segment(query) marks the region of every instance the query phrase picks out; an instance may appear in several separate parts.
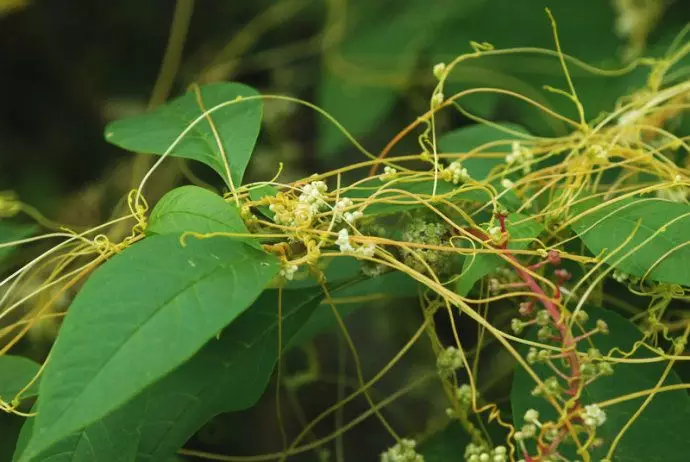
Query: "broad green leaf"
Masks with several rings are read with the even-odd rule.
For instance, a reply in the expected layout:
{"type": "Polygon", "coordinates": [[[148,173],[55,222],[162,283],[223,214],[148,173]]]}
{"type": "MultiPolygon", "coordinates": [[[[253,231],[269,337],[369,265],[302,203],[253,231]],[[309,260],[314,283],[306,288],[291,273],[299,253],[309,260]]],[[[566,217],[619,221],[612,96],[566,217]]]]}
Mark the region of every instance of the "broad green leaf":
{"type": "Polygon", "coordinates": [[[592,253],[604,257],[616,251],[615,255],[608,257],[606,262],[627,273],[641,278],[649,271],[647,279],[690,286],[690,251],[688,229],[690,229],[690,205],[648,198],[622,200],[595,209],[600,203],[595,200],[589,200],[574,206],[572,215],[585,213],[570,225],[592,253]],[[620,247],[632,233],[633,236],[625,246],[620,247]],[[624,256],[638,246],[630,255],[624,256]]]}
{"type": "MultiPolygon", "coordinates": [[[[502,144],[477,151],[477,153],[508,153],[511,149],[510,140],[521,140],[517,135],[513,135],[493,126],[478,124],[461,128],[445,134],[438,141],[439,151],[446,153],[467,153],[483,145],[491,142],[506,141],[502,144]]],[[[500,157],[483,157],[474,156],[462,160],[463,167],[467,168],[468,172],[473,179],[480,181],[486,178],[494,167],[505,161],[500,157]]],[[[510,123],[498,124],[509,130],[527,135],[528,133],[523,127],[510,123]]]]}
{"type": "MultiPolygon", "coordinates": [[[[455,289],[456,293],[463,296],[467,295],[477,281],[491,272],[504,265],[505,263],[501,258],[495,255],[485,254],[476,254],[473,256],[469,256],[465,258],[462,271],[462,275],[458,280],[455,289]]],[[[506,228],[510,235],[510,240],[508,243],[508,249],[515,249],[519,250],[526,249],[531,240],[539,236],[543,230],[542,226],[534,220],[521,221],[528,217],[515,213],[508,215],[506,222],[506,228]],[[522,222],[513,226],[511,223],[522,221],[522,222]],[[513,239],[521,239],[514,243],[513,239]]]]}
{"type": "Polygon", "coordinates": [[[464,429],[456,422],[451,422],[441,431],[422,443],[419,448],[419,452],[424,456],[424,462],[448,462],[463,459],[466,447],[471,441],[470,437],[464,429]]]}
{"type": "MultiPolygon", "coordinates": [[[[203,106],[207,111],[222,103],[232,103],[220,108],[209,114],[218,133],[230,169],[232,180],[235,186],[239,186],[253,150],[260,128],[262,116],[262,104],[255,89],[238,83],[217,83],[203,86],[199,90],[203,106]]],[[[161,155],[167,151],[173,143],[193,121],[203,114],[196,92],[192,90],[184,95],[148,113],[109,123],[105,130],[106,140],[127,150],[161,155]]],[[[173,150],[171,155],[200,161],[214,169],[228,183],[228,178],[221,151],[208,119],[205,118],[194,126],[173,150]]]]}
{"type": "MultiPolygon", "coordinates": [[[[686,390],[659,392],[623,436],[611,460],[618,462],[644,462],[658,460],[682,462],[687,459],[687,430],[690,426],[690,400],[686,390]]],[[[585,388],[581,401],[583,406],[654,388],[664,372],[667,363],[650,363],[614,364],[614,376],[601,377],[585,388]]],[[[642,338],[640,331],[631,323],[614,312],[594,307],[586,307],[591,319],[585,325],[587,330],[593,329],[597,319],[603,319],[608,325],[611,334],[605,335],[598,334],[591,337],[593,343],[604,355],[614,348],[629,352],[635,343],[642,338]]],[[[515,426],[523,426],[523,416],[529,408],[539,410],[541,422],[555,419],[556,413],[544,399],[532,396],[531,391],[535,385],[533,379],[518,365],[514,377],[511,398],[515,426]]],[[[591,452],[592,460],[603,459],[611,443],[631,417],[640,407],[646,397],[626,401],[605,408],[606,422],[597,429],[597,436],[603,438],[603,446],[591,452]]],[[[536,364],[532,367],[542,379],[555,374],[546,365],[536,364]]],[[[672,371],[663,385],[680,384],[681,380],[672,371]]],[[[632,358],[650,357],[651,353],[642,347],[632,358]]],[[[585,352],[591,346],[583,340],[577,347],[585,352]]],[[[536,341],[536,334],[533,328],[527,337],[536,341]]],[[[520,349],[523,356],[528,352],[526,347],[520,349]]],[[[568,454],[566,446],[560,446],[568,454]]]]}
{"type": "MultiPolygon", "coordinates": [[[[278,290],[268,290],[263,293],[256,302],[223,331],[218,338],[210,341],[192,358],[170,374],[151,386],[127,404],[101,420],[59,442],[32,460],[50,460],[54,462],[90,462],[96,460],[105,460],[117,462],[156,462],[172,455],[205,423],[217,414],[245,409],[253,406],[265,390],[277,360],[278,290]]],[[[298,290],[285,290],[282,295],[283,316],[282,333],[285,346],[317,307],[324,294],[319,288],[298,290]]],[[[22,431],[24,439],[33,431],[28,421],[22,431]]],[[[18,446],[14,459],[19,460],[23,448],[18,446]]]]}
{"type": "MultiPolygon", "coordinates": [[[[11,402],[20,391],[32,381],[40,369],[40,365],[30,359],[20,356],[4,355],[0,357],[0,398],[6,402],[11,402]]],[[[28,388],[22,393],[21,398],[28,398],[36,395],[38,388],[38,379],[28,388]]]]}
{"type": "MultiPolygon", "coordinates": [[[[8,243],[14,241],[23,239],[28,237],[35,233],[37,229],[37,227],[33,225],[17,224],[5,219],[0,219],[0,244],[8,243]]],[[[15,247],[0,247],[0,264],[10,256],[15,249],[15,247]]]]}
{"type": "Polygon", "coordinates": [[[277,259],[237,241],[226,238],[188,239],[185,247],[181,247],[178,234],[150,237],[117,255],[91,276],[72,304],[52,351],[39,390],[41,396],[32,439],[25,453],[29,459],[61,439],[110,413],[194,355],[206,342],[237,317],[254,301],[277,271],[277,259]]]}
{"type": "MultiPolygon", "coordinates": [[[[184,186],[175,189],[166,194],[155,206],[150,216],[147,232],[154,234],[182,234],[186,232],[207,233],[221,232],[249,234],[236,205],[227,203],[223,198],[212,192],[196,186],[184,186]]],[[[255,239],[247,238],[238,238],[249,244],[258,248],[259,245],[255,239]]]]}

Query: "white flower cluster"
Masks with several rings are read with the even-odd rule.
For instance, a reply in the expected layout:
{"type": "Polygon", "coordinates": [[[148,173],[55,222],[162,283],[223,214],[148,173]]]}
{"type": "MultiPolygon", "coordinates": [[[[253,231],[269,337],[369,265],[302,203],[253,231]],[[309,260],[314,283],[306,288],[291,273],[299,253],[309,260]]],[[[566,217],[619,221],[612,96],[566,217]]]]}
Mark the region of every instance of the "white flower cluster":
{"type": "Polygon", "coordinates": [[[450,346],[440,352],[437,358],[437,369],[441,377],[448,377],[452,375],[454,371],[462,366],[463,352],[456,347],[450,346]]]}
{"type": "Polygon", "coordinates": [[[298,197],[297,203],[280,204],[278,203],[271,204],[269,208],[274,214],[274,221],[278,224],[290,226],[304,226],[310,224],[314,216],[325,207],[327,206],[326,195],[328,188],[324,181],[314,181],[304,186],[302,192],[298,197]]]}
{"type": "Polygon", "coordinates": [[[612,274],[612,278],[615,280],[620,283],[624,283],[628,281],[633,284],[635,284],[639,282],[640,278],[633,276],[619,270],[614,270],[612,274]]]}
{"type": "Polygon", "coordinates": [[[357,248],[356,248],[351,244],[349,233],[347,229],[343,228],[338,233],[338,237],[335,243],[339,248],[342,253],[355,254],[355,256],[370,257],[374,256],[375,250],[375,244],[365,244],[357,248]]]}
{"type": "Polygon", "coordinates": [[[345,208],[346,209],[353,206],[352,200],[348,198],[343,198],[338,200],[334,206],[333,210],[335,218],[335,222],[339,223],[344,220],[347,224],[352,224],[363,216],[363,213],[359,210],[351,212],[345,212],[345,208]]]}
{"type": "Polygon", "coordinates": [[[447,167],[441,172],[442,176],[444,180],[452,183],[457,185],[461,182],[465,182],[471,179],[471,178],[466,168],[462,167],[461,161],[454,161],[447,167]]]}
{"type": "Polygon", "coordinates": [[[424,462],[424,457],[416,452],[416,442],[411,439],[402,438],[397,444],[390,448],[385,452],[381,454],[380,461],[383,462],[424,462]]]}
{"type": "Polygon", "coordinates": [[[293,280],[294,276],[298,269],[298,266],[294,264],[287,264],[282,267],[280,271],[280,275],[284,277],[287,280],[293,280]]]}
{"type": "Polygon", "coordinates": [[[298,202],[310,205],[315,213],[321,209],[326,205],[325,198],[326,192],[327,194],[328,188],[324,181],[314,181],[304,186],[302,192],[298,198],[298,202]]]}
{"type": "Polygon", "coordinates": [[[539,413],[537,410],[533,409],[528,409],[525,414],[524,417],[525,422],[532,424],[538,424],[539,422],[539,413]]]}
{"type": "Polygon", "coordinates": [[[533,160],[533,155],[530,150],[522,146],[516,141],[512,143],[512,149],[510,154],[506,155],[505,159],[507,164],[511,165],[515,164],[521,167],[524,174],[530,173],[531,169],[531,164],[533,160]]]}
{"type": "Polygon", "coordinates": [[[605,423],[606,419],[606,414],[596,403],[591,405],[586,405],[583,412],[581,416],[585,425],[588,427],[593,428],[601,426],[605,423]]]}
{"type": "Polygon", "coordinates": [[[466,446],[464,457],[466,462],[507,462],[508,460],[507,448],[504,446],[497,446],[491,450],[482,445],[471,443],[466,446]]]}
{"type": "Polygon", "coordinates": [[[378,176],[381,181],[386,181],[393,178],[397,173],[397,169],[394,168],[389,166],[385,166],[384,169],[384,173],[378,176]]]}

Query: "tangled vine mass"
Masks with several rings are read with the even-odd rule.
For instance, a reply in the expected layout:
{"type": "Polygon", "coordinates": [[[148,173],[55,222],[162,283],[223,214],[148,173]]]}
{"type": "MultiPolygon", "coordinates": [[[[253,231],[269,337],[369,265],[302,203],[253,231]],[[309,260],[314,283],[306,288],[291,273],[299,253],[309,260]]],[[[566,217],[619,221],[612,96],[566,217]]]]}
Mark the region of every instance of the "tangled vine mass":
{"type": "MultiPolygon", "coordinates": [[[[75,305],[90,286],[82,281],[160,235],[175,234],[176,247],[188,250],[205,243],[232,242],[272,260],[277,268],[260,290],[278,291],[278,301],[271,306],[279,326],[272,336],[280,381],[281,363],[296,328],[286,326],[287,294],[299,287],[312,287],[321,304],[314,310],[328,310],[357,368],[357,383],[350,392],[304,427],[280,452],[243,458],[181,448],[179,454],[214,460],[278,460],[323,447],[367,417],[377,418],[394,443],[381,449],[381,462],[437,460],[427,452],[436,432],[401,435],[383,408],[418,387],[442,392],[446,411],[436,421],[451,422],[465,448],[450,460],[483,461],[644,460],[632,458],[640,434],[659,431],[653,424],[657,414],[679,413],[671,422],[687,423],[688,386],[673,369],[687,359],[688,319],[683,309],[690,281],[688,248],[690,173],[689,137],[674,130],[690,108],[690,84],[674,66],[690,53],[690,45],[678,39],[662,59],[637,59],[622,70],[599,70],[561,52],[556,34],[556,50],[496,49],[487,44],[474,44],[474,51],[432,68],[437,84],[429,99],[429,109],[391,140],[380,153],[370,153],[344,131],[363,158],[348,166],[284,184],[279,171],[271,181],[243,184],[232,151],[235,141],[224,143],[221,111],[280,99],[302,104],[293,98],[238,92],[237,97],[214,103],[203,86],[186,95],[199,112],[157,153],[162,156],[127,199],[129,213],[81,233],[66,228],[0,245],[6,247],[59,239],[57,243],[1,280],[2,355],[8,352],[43,319],[62,317],[65,298],[79,292],[75,305]],[[382,281],[394,274],[415,290],[419,305],[417,330],[374,378],[363,376],[360,359],[367,352],[357,349],[339,310],[338,294],[366,281],[382,281]],[[496,88],[473,88],[449,95],[447,85],[457,67],[468,60],[535,53],[560,62],[565,89],[545,88],[567,100],[574,109],[566,116],[525,95],[496,88]],[[228,187],[221,199],[230,218],[214,216],[227,227],[210,227],[182,219],[185,198],[204,195],[199,187],[187,186],[171,192],[150,211],[145,196],[147,182],[169,156],[196,158],[183,150],[187,138],[202,133],[221,157],[204,161],[221,174],[228,187]],[[516,126],[485,120],[462,107],[465,96],[492,92],[515,100],[570,128],[567,136],[548,138],[535,136],[516,126]],[[619,100],[612,110],[588,120],[571,75],[572,71],[615,77],[646,68],[646,86],[619,100]],[[497,347],[511,357],[515,372],[504,402],[496,402],[477,384],[482,351],[497,347]],[[434,355],[414,378],[384,400],[374,394],[375,386],[417,343],[428,341],[434,355]],[[450,110],[472,119],[492,140],[472,146],[438,132],[437,117],[450,110]],[[316,425],[358,396],[367,400],[367,411],[351,422],[342,422],[331,434],[306,443],[316,425]],[[393,156],[399,142],[417,135],[419,151],[393,156]],[[358,262],[345,279],[332,276],[347,262],[358,262]],[[607,287],[625,287],[625,297],[610,296],[607,287]]],[[[2,410],[38,420],[48,435],[62,420],[49,421],[50,387],[59,382],[61,331],[54,352],[14,397],[2,396],[2,410]],[[38,408],[22,407],[28,391],[38,385],[38,408]]],[[[35,432],[21,460],[31,460],[58,440],[35,432]]],[[[1,217],[35,212],[9,193],[0,198],[1,217]]],[[[113,124],[105,137],[124,148],[136,136],[113,124]]],[[[63,418],[70,433],[104,416],[94,415],[80,427],[77,417],[63,418]]],[[[214,327],[220,340],[232,333],[232,324],[214,327]]],[[[189,257],[192,270],[200,263],[189,257]]]]}

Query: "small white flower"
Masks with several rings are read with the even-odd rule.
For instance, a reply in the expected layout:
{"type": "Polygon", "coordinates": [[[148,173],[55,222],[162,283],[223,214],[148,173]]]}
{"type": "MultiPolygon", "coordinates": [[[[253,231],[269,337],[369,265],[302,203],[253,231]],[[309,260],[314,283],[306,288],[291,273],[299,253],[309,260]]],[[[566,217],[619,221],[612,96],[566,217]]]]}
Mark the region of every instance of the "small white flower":
{"type": "Polygon", "coordinates": [[[302,192],[298,198],[298,202],[310,205],[313,214],[317,213],[327,205],[325,195],[328,189],[327,185],[322,181],[313,181],[303,187],[302,192]]]}
{"type": "Polygon", "coordinates": [[[602,426],[606,420],[606,414],[596,403],[591,405],[586,405],[583,412],[581,416],[585,425],[591,428],[602,426]]]}
{"type": "Polygon", "coordinates": [[[352,206],[353,204],[352,200],[348,198],[342,198],[336,202],[333,208],[334,216],[334,221],[338,223],[344,220],[347,223],[352,225],[359,219],[364,215],[361,211],[345,212],[345,209],[352,206]]]}
{"type": "Polygon", "coordinates": [[[456,185],[462,181],[463,182],[470,180],[471,178],[466,168],[462,167],[460,161],[454,161],[447,168],[446,167],[442,173],[445,180],[451,182],[456,185]]]}
{"type": "Polygon", "coordinates": [[[335,244],[338,245],[339,249],[342,253],[351,253],[359,256],[371,258],[375,253],[376,248],[375,245],[370,243],[362,245],[356,249],[351,243],[349,233],[347,229],[343,227],[338,233],[338,238],[336,239],[335,244]]]}
{"type": "Polygon", "coordinates": [[[379,177],[381,181],[385,181],[391,179],[396,173],[397,175],[397,169],[394,168],[389,166],[385,166],[384,169],[384,173],[379,176],[379,177]]]}
{"type": "Polygon", "coordinates": [[[514,141],[511,146],[511,153],[507,154],[505,158],[506,164],[511,165],[516,164],[522,168],[524,174],[530,173],[531,169],[531,165],[533,158],[533,154],[529,149],[522,147],[518,141],[514,141]]]}
{"type": "Polygon", "coordinates": [[[514,187],[514,182],[509,179],[505,178],[501,181],[501,183],[502,187],[506,189],[510,189],[514,187]]]}
{"type": "Polygon", "coordinates": [[[614,270],[612,274],[613,279],[620,283],[624,283],[629,277],[630,276],[626,273],[618,270],[614,270]]]}
{"type": "Polygon", "coordinates": [[[354,249],[350,242],[348,229],[344,228],[338,232],[338,237],[335,244],[339,246],[339,250],[344,253],[349,252],[354,252],[354,249]]]}
{"type": "Polygon", "coordinates": [[[491,227],[488,231],[489,236],[494,242],[498,242],[501,240],[502,236],[502,232],[501,227],[497,226],[493,227],[491,227]]]}
{"type": "Polygon", "coordinates": [[[338,215],[338,214],[342,215],[343,211],[347,208],[352,206],[353,204],[352,200],[350,198],[344,197],[346,198],[342,198],[337,201],[333,208],[335,214],[338,215]]]}
{"type": "Polygon", "coordinates": [[[539,417],[539,413],[537,410],[533,409],[528,409],[525,414],[524,417],[525,422],[535,424],[538,422],[539,417]]]}
{"type": "Polygon", "coordinates": [[[345,212],[343,216],[345,222],[349,224],[353,224],[364,215],[361,211],[355,211],[353,212],[345,212]]]}
{"type": "Polygon", "coordinates": [[[284,277],[287,280],[293,280],[294,276],[298,269],[298,266],[294,264],[290,264],[292,265],[287,265],[280,269],[280,275],[284,277]]]}

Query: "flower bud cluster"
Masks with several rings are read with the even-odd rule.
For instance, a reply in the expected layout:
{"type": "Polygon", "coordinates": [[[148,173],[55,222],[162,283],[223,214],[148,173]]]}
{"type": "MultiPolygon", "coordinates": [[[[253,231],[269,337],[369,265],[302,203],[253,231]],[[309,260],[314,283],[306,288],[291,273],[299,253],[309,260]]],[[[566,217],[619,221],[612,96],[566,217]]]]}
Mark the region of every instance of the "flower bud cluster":
{"type": "Polygon", "coordinates": [[[606,414],[596,403],[591,405],[586,405],[581,415],[584,425],[591,428],[595,428],[601,426],[605,423],[606,419],[606,414]]]}
{"type": "Polygon", "coordinates": [[[531,165],[533,161],[533,155],[531,151],[525,147],[521,146],[519,142],[516,141],[512,143],[512,148],[511,153],[507,154],[505,158],[506,163],[510,166],[515,165],[522,168],[523,174],[528,174],[532,169],[531,165]]]}
{"type": "Polygon", "coordinates": [[[466,168],[462,167],[461,161],[453,161],[448,167],[444,168],[441,172],[441,177],[446,181],[452,183],[456,185],[461,182],[465,182],[471,179],[471,178],[466,168]]]}
{"type": "Polygon", "coordinates": [[[380,462],[424,462],[424,457],[416,452],[416,443],[414,440],[405,438],[400,440],[401,441],[380,455],[380,462]]]}
{"type": "Polygon", "coordinates": [[[437,362],[436,366],[439,374],[442,378],[447,378],[453,375],[454,371],[462,366],[463,356],[462,351],[452,346],[450,346],[440,352],[437,358],[437,362]]]}
{"type": "Polygon", "coordinates": [[[353,246],[351,242],[348,230],[345,227],[338,232],[338,237],[334,243],[339,247],[340,252],[354,255],[357,257],[365,257],[372,258],[375,252],[375,244],[364,244],[357,247],[353,246]]]}
{"type": "Polygon", "coordinates": [[[312,222],[316,214],[328,206],[326,199],[328,188],[324,181],[313,181],[303,187],[301,194],[297,198],[297,200],[290,200],[283,194],[278,194],[269,208],[274,214],[274,223],[282,225],[300,227],[305,226],[309,226],[312,222]]]}
{"type": "Polygon", "coordinates": [[[506,446],[497,446],[491,450],[482,444],[469,443],[466,447],[464,457],[466,462],[506,462],[509,460],[506,446]]]}
{"type": "MultiPolygon", "coordinates": [[[[450,231],[447,224],[439,222],[428,222],[421,218],[415,218],[406,226],[402,234],[402,238],[406,242],[439,246],[448,246],[448,240],[450,235],[450,231]]],[[[427,266],[429,266],[434,273],[441,274],[448,273],[451,268],[453,254],[439,250],[411,248],[403,250],[403,262],[412,269],[421,273],[428,273],[427,266]]]]}
{"type": "Polygon", "coordinates": [[[335,222],[338,223],[344,221],[349,224],[352,225],[363,216],[362,212],[358,210],[354,211],[344,211],[353,206],[353,202],[350,198],[346,198],[339,199],[335,204],[333,208],[334,218],[335,222]]]}

